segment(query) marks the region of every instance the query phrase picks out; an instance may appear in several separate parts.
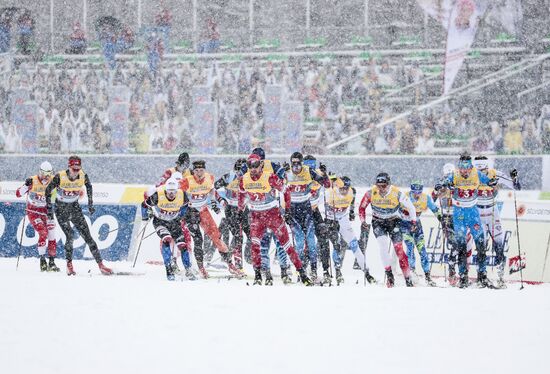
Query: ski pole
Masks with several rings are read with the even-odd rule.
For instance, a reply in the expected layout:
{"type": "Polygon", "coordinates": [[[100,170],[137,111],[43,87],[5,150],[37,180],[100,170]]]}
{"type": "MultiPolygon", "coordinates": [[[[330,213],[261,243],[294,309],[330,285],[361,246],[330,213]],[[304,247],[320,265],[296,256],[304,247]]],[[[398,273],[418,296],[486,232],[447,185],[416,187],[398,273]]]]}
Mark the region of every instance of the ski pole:
{"type": "MultiPolygon", "coordinates": [[[[149,219],[141,232],[141,238],[136,253],[133,264],[132,268],[135,268],[136,263],[139,253],[143,240],[145,239],[144,236],[146,229],[150,221],[149,219]]],[[[150,236],[149,234],[147,237],[150,236]]],[[[154,230],[153,234],[155,232],[154,230]]]]}
{"type": "Polygon", "coordinates": [[[22,243],[23,235],[25,231],[26,225],[26,213],[23,218],[22,228],[20,238],[18,249],[18,253],[16,265],[16,272],[18,269],[19,261],[21,253],[22,243]]]}
{"type": "Polygon", "coordinates": [[[523,280],[522,269],[523,268],[521,259],[521,255],[520,238],[519,225],[517,211],[517,204],[516,193],[515,188],[513,191],[514,197],[515,217],[517,234],[518,250],[519,260],[520,278],[521,284],[520,291],[524,288],[523,284],[523,280]]]}
{"type": "Polygon", "coordinates": [[[545,280],[544,279],[545,270],[547,261],[548,254],[550,246],[550,233],[549,236],[547,244],[545,256],[543,268],[541,281],[545,280]]]}

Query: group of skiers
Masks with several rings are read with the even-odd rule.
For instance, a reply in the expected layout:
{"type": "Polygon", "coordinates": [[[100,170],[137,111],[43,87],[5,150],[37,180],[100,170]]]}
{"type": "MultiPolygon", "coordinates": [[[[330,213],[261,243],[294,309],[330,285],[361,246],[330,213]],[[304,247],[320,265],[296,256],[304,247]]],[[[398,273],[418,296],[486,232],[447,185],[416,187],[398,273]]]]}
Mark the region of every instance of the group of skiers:
{"type": "MultiPolygon", "coordinates": [[[[202,160],[191,161],[187,153],[180,154],[174,167],[167,169],[155,186],[144,193],[141,214],[145,223],[141,233],[151,221],[160,241],[161,252],[168,280],[174,280],[180,272],[176,259],[181,256],[185,277],[194,280],[197,276],[189,254],[193,251],[199,274],[202,278],[210,277],[204,263],[209,256],[204,234],[218,251],[232,276],[244,278],[243,261],[251,262],[254,270],[254,284],[273,285],[269,249],[273,238],[282,282],[292,283],[289,261],[294,265],[300,282],[308,286],[317,284],[328,285],[332,283],[332,267],[337,285],[344,281],[341,269],[345,252],[349,248],[355,256],[354,268],[362,270],[366,282],[376,283],[364,258],[371,226],[377,242],[385,271],[385,282],[388,288],[395,285],[390,249],[392,245],[407,286],[415,284],[415,247],[419,254],[426,285],[434,287],[420,216],[429,208],[439,220],[449,250],[449,284],[468,288],[468,257],[475,246],[478,265],[477,278],[479,287],[504,287],[504,237],[495,198],[500,185],[520,189],[517,172],[513,170],[507,175],[490,168],[488,157],[462,155],[457,166],[445,164],[442,177],[431,194],[427,194],[421,181],[413,181],[407,194],[392,184],[390,176],[383,172],[377,175],[373,186],[367,190],[359,205],[360,235],[356,235],[351,223],[355,218],[356,191],[348,177],[333,174],[313,156],[294,152],[288,162],[278,163],[266,159],[263,148],[255,148],[248,157],[236,160],[232,169],[218,179],[206,171],[206,162],[202,160]],[[498,278],[496,286],[487,279],[486,254],[489,237],[493,239],[498,278]],[[219,214],[223,207],[224,215],[218,227],[212,213],[219,214]],[[366,207],[372,207],[372,223],[367,223],[366,207]],[[322,276],[318,276],[318,261],[322,267],[322,276]]],[[[39,175],[28,178],[17,191],[18,198],[28,192],[26,210],[29,220],[39,235],[38,247],[41,271],[60,271],[54,261],[56,252],[54,212],[67,240],[65,244],[68,275],[75,275],[72,263],[72,222],[83,237],[103,274],[112,274],[112,270],[105,266],[87,225],[78,201],[86,185],[89,213],[93,214],[92,186],[78,156],[70,156],[68,168],[54,175],[51,166],[47,161],[41,164],[39,175]],[[55,189],[55,205],[50,197],[55,189]]]]}

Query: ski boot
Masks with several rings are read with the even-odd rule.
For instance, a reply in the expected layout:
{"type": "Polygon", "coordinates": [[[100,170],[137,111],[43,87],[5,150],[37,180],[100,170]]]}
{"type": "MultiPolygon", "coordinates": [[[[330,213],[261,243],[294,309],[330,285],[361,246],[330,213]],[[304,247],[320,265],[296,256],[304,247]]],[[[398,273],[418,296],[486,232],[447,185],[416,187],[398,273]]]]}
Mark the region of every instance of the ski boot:
{"type": "Polygon", "coordinates": [[[299,273],[299,277],[302,283],[306,286],[312,286],[314,285],[307,275],[304,269],[302,268],[298,270],[299,273]]]}
{"type": "Polygon", "coordinates": [[[265,271],[265,283],[263,283],[267,286],[273,286],[273,278],[271,273],[269,269],[268,269],[266,270],[265,271]]]}
{"type": "Polygon", "coordinates": [[[467,273],[465,274],[461,274],[459,278],[458,287],[463,289],[464,288],[468,288],[469,284],[468,274],[467,273]]]}
{"type": "Polygon", "coordinates": [[[227,264],[228,268],[228,269],[231,274],[232,275],[238,278],[244,278],[246,275],[243,271],[237,268],[233,263],[230,262],[227,264]]]}
{"type": "Polygon", "coordinates": [[[288,274],[288,268],[285,268],[281,267],[281,279],[283,282],[283,284],[290,284],[292,283],[292,279],[291,278],[288,274]]]}
{"type": "Polygon", "coordinates": [[[40,271],[43,272],[48,270],[48,266],[45,258],[42,254],[42,256],[40,256],[40,271]]]}
{"type": "Polygon", "coordinates": [[[175,257],[173,257],[171,261],[171,266],[174,274],[177,275],[181,274],[181,272],[177,264],[177,258],[175,257]]]}
{"type": "Polygon", "coordinates": [[[370,284],[375,284],[377,283],[375,278],[372,276],[368,270],[365,270],[365,275],[366,281],[370,284]]]}
{"type": "Polygon", "coordinates": [[[175,276],[171,264],[167,265],[165,265],[166,272],[166,276],[168,281],[175,281],[175,276]]]}
{"type": "Polygon", "coordinates": [[[354,260],[353,269],[356,270],[360,270],[361,268],[357,261],[357,259],[354,260]]]}
{"type": "Polygon", "coordinates": [[[312,266],[311,269],[310,274],[310,278],[312,282],[312,283],[316,284],[318,283],[317,268],[312,266]]]}
{"type": "Polygon", "coordinates": [[[326,285],[331,286],[332,280],[328,270],[325,270],[323,274],[323,278],[321,283],[322,285],[326,285]]]}
{"type": "Polygon", "coordinates": [[[405,283],[407,287],[414,287],[413,281],[412,281],[411,277],[405,277],[405,283]]]}
{"type": "Polygon", "coordinates": [[[49,260],[48,267],[48,271],[55,272],[59,272],[60,270],[57,266],[54,261],[54,257],[51,257],[50,255],[49,260]]]}
{"type": "Polygon", "coordinates": [[[394,282],[395,282],[393,273],[392,272],[391,268],[385,270],[386,280],[386,284],[387,288],[391,288],[394,287],[394,282]]]}
{"type": "Polygon", "coordinates": [[[98,266],[100,270],[103,275],[112,275],[113,273],[112,269],[109,268],[104,265],[103,262],[99,262],[98,265],[98,266]]]}
{"type": "Polygon", "coordinates": [[[425,279],[426,285],[432,287],[436,287],[437,285],[431,278],[430,272],[426,272],[425,275],[425,279]]]}
{"type": "Polygon", "coordinates": [[[205,266],[201,263],[202,264],[198,264],[199,273],[203,279],[207,279],[209,278],[209,274],[208,273],[204,267],[205,266]]]}
{"type": "Polygon", "coordinates": [[[71,260],[67,260],[67,276],[76,275],[76,273],[73,268],[72,262],[71,260]]]}
{"type": "Polygon", "coordinates": [[[194,272],[193,272],[191,267],[187,268],[185,268],[185,276],[188,280],[193,281],[197,280],[197,278],[194,272]]]}
{"type": "Polygon", "coordinates": [[[344,279],[340,268],[336,268],[335,271],[335,276],[337,284],[337,286],[338,286],[344,283],[344,279]]]}
{"type": "Polygon", "coordinates": [[[259,269],[255,269],[255,277],[253,283],[253,285],[262,285],[262,279],[261,270],[259,269]]]}
{"type": "Polygon", "coordinates": [[[456,274],[456,272],[454,268],[450,267],[449,270],[449,274],[448,281],[449,285],[453,286],[454,288],[457,284],[459,279],[458,278],[456,274]]]}
{"type": "Polygon", "coordinates": [[[491,282],[487,277],[487,274],[485,273],[478,273],[477,280],[478,289],[479,288],[494,288],[493,284],[491,282]]]}

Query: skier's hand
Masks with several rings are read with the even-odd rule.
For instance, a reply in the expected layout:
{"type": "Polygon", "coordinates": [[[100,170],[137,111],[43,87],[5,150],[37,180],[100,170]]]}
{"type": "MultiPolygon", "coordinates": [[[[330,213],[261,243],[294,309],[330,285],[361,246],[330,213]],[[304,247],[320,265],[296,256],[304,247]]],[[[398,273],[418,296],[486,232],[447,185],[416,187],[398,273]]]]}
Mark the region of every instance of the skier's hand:
{"type": "Polygon", "coordinates": [[[487,184],[489,187],[494,187],[498,184],[498,180],[497,178],[493,178],[492,179],[491,178],[487,184]]]}
{"type": "Polygon", "coordinates": [[[48,219],[53,220],[54,218],[54,214],[52,204],[48,204],[47,207],[47,215],[48,219]]]}
{"type": "Polygon", "coordinates": [[[221,213],[220,212],[220,208],[218,206],[216,201],[214,200],[212,200],[211,203],[211,209],[217,214],[221,213]]]}
{"type": "Polygon", "coordinates": [[[518,176],[518,174],[517,169],[513,168],[515,169],[510,170],[510,176],[514,181],[518,176]]]}
{"type": "Polygon", "coordinates": [[[411,221],[411,225],[410,230],[412,232],[416,232],[417,230],[417,225],[416,221],[411,221]]]}
{"type": "Polygon", "coordinates": [[[437,212],[436,215],[437,220],[440,222],[442,221],[442,216],[441,212],[437,212]]]}
{"type": "Polygon", "coordinates": [[[141,211],[142,221],[148,221],[150,217],[150,209],[146,206],[141,205],[141,211]]]}
{"type": "Polygon", "coordinates": [[[88,207],[88,211],[91,216],[93,216],[96,210],[96,209],[93,204],[89,204],[88,207]]]}
{"type": "Polygon", "coordinates": [[[288,224],[290,227],[292,223],[292,217],[290,209],[286,209],[284,213],[284,219],[287,225],[288,224]]]}
{"type": "Polygon", "coordinates": [[[290,169],[290,165],[289,163],[285,161],[286,162],[283,162],[282,166],[284,170],[288,172],[290,169]]]}
{"type": "Polygon", "coordinates": [[[366,230],[370,230],[370,223],[369,225],[366,221],[361,223],[361,228],[366,230]]]}
{"type": "Polygon", "coordinates": [[[327,168],[325,164],[321,163],[319,165],[319,169],[325,176],[327,173],[327,168]]]}
{"type": "Polygon", "coordinates": [[[353,209],[351,209],[349,213],[349,219],[350,221],[354,221],[356,216],[355,217],[355,213],[353,209]]]}
{"type": "Polygon", "coordinates": [[[437,183],[434,187],[435,191],[439,192],[440,191],[444,188],[443,184],[439,183],[437,183]]]}

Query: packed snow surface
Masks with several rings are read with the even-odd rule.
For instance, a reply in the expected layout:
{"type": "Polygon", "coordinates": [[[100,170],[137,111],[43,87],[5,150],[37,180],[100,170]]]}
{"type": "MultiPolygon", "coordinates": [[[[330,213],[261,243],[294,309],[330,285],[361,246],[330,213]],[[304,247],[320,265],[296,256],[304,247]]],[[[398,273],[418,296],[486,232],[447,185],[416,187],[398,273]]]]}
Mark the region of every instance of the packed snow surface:
{"type": "MultiPolygon", "coordinates": [[[[134,271],[140,275],[102,276],[92,261],[75,261],[76,277],[66,277],[64,261],[56,260],[63,271],[59,273],[40,273],[37,258],[22,259],[16,272],[16,259],[0,259],[0,367],[2,373],[272,373],[518,373],[548,373],[547,356],[550,338],[550,285],[528,285],[520,292],[519,284],[511,283],[506,290],[435,288],[424,287],[421,280],[416,288],[405,288],[400,274],[396,288],[388,289],[381,284],[364,286],[359,272],[351,267],[352,255],[348,253],[344,266],[345,284],[341,286],[307,288],[299,284],[285,285],[276,277],[274,286],[253,286],[250,278],[241,280],[225,278],[226,270],[212,270],[213,280],[166,282],[163,267],[138,263],[135,269],[127,262],[110,263],[116,271],[134,271]]],[[[445,286],[444,279],[438,278],[438,284],[445,286]]]]}

